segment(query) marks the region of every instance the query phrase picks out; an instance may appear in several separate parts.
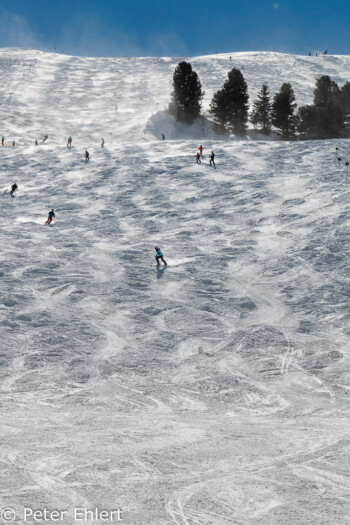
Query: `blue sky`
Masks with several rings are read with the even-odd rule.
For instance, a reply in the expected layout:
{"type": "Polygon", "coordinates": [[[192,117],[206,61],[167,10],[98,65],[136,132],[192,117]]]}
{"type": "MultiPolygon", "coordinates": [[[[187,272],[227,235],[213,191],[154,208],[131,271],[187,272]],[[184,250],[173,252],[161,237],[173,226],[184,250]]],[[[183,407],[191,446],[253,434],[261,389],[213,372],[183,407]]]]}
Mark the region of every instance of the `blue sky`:
{"type": "Polygon", "coordinates": [[[189,56],[238,51],[271,50],[301,54],[326,50],[332,54],[350,54],[349,22],[350,0],[317,1],[299,0],[82,0],[17,0],[13,2],[0,0],[0,47],[28,47],[49,51],[55,50],[69,54],[87,56],[189,56]]]}

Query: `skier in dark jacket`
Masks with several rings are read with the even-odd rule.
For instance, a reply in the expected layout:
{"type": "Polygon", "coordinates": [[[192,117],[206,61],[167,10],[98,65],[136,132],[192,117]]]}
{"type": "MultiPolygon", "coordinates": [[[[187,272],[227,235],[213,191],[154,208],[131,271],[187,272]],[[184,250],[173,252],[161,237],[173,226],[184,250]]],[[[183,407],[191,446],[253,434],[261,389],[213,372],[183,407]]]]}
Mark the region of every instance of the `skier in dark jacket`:
{"type": "Polygon", "coordinates": [[[86,150],[84,155],[86,162],[89,160],[89,152],[86,150]]]}
{"type": "Polygon", "coordinates": [[[18,190],[18,187],[16,183],[15,183],[11,186],[10,195],[12,195],[16,190],[17,188],[18,190]]]}
{"type": "Polygon", "coordinates": [[[212,150],[210,157],[210,163],[209,161],[210,167],[212,164],[215,168],[215,160],[214,162],[215,155],[213,151],[212,150]]]}
{"type": "Polygon", "coordinates": [[[48,217],[48,218],[45,224],[51,224],[52,220],[55,216],[54,209],[53,209],[49,212],[48,217]]]}
{"type": "Polygon", "coordinates": [[[157,266],[159,266],[160,265],[159,260],[160,260],[164,263],[165,267],[167,264],[163,257],[163,255],[159,247],[155,247],[156,252],[156,256],[155,257],[157,262],[157,266]]]}

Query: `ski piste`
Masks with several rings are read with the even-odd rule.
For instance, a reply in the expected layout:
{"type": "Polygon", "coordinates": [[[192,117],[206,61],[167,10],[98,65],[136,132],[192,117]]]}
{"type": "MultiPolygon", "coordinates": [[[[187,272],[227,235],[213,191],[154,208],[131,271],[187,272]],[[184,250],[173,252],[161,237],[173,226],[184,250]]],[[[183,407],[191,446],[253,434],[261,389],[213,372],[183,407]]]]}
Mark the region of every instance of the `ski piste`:
{"type": "MultiPolygon", "coordinates": [[[[2,506],[66,508],[78,505],[121,505],[127,523],[226,525],[276,524],[343,525],[348,521],[348,360],[349,190],[344,163],[339,166],[334,151],[347,162],[349,140],[294,141],[223,139],[195,127],[182,127],[165,114],[171,91],[171,77],[179,58],[90,59],[25,50],[0,49],[0,99],[2,134],[15,139],[19,146],[0,148],[3,201],[0,230],[2,251],[0,288],[2,345],[1,418],[2,459],[7,476],[1,478],[2,506]],[[217,171],[194,168],[194,154],[202,141],[204,150],[216,152],[217,171]],[[155,272],[154,247],[159,243],[168,266],[155,272]],[[42,226],[52,206],[59,218],[52,232],[42,226]],[[20,191],[8,201],[9,185],[16,180],[20,191]],[[94,159],[87,167],[81,160],[86,148],[94,159]],[[34,146],[34,140],[48,134],[46,147],[34,146]],[[71,134],[74,146],[68,155],[66,144],[71,134]],[[108,147],[99,147],[103,136],[108,147]]],[[[327,73],[342,86],[349,80],[350,57],[302,57],[265,52],[190,58],[204,86],[203,112],[231,67],[241,68],[248,83],[251,102],[265,80],[274,95],[284,80],[292,83],[299,107],[312,104],[315,79],[327,73]]]]}

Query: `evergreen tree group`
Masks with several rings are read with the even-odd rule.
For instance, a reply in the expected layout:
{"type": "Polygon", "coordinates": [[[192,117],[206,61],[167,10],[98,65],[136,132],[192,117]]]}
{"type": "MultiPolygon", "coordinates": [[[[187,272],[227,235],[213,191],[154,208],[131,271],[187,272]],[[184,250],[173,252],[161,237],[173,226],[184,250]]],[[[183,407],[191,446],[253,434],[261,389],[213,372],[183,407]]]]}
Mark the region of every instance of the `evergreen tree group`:
{"type": "MultiPolygon", "coordinates": [[[[253,103],[249,119],[256,130],[265,135],[270,135],[273,130],[283,140],[308,139],[324,139],[344,137],[350,137],[350,81],[341,88],[329,76],[323,75],[316,81],[313,104],[300,107],[297,113],[294,91],[290,83],[283,83],[278,93],[271,99],[267,84],[263,84],[257,98],[253,103]]],[[[218,133],[231,133],[237,136],[244,136],[247,132],[249,102],[248,86],[240,70],[235,67],[228,72],[228,76],[222,87],[214,94],[210,104],[209,112],[213,118],[213,129],[218,133]]],[[[183,61],[178,64],[173,75],[173,90],[168,110],[177,120],[190,125],[201,115],[201,105],[204,94],[200,80],[190,63],[183,61]]]]}
{"type": "Polygon", "coordinates": [[[299,109],[298,115],[299,119],[298,128],[301,138],[306,139],[327,139],[344,137],[349,136],[350,128],[350,83],[347,83],[340,89],[336,82],[332,81],[329,76],[325,75],[319,78],[316,82],[316,87],[314,91],[314,100],[312,105],[304,106],[299,109]]]}

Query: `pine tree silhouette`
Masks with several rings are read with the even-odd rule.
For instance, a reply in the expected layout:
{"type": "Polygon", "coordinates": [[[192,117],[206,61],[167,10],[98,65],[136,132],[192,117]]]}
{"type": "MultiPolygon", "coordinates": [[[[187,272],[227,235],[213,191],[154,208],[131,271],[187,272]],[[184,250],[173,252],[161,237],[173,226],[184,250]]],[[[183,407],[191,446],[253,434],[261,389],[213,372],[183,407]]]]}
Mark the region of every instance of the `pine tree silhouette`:
{"type": "Polygon", "coordinates": [[[190,125],[194,120],[200,116],[201,107],[201,103],[204,93],[198,76],[196,72],[192,70],[191,64],[184,61],[179,63],[174,72],[173,77],[173,87],[174,89],[171,95],[171,101],[168,110],[171,114],[175,116],[177,120],[190,125]]]}
{"type": "Polygon", "coordinates": [[[228,74],[228,78],[221,89],[215,93],[210,105],[210,112],[213,116],[217,129],[225,130],[226,129],[236,135],[243,135],[247,132],[248,110],[248,87],[240,70],[233,68],[228,74]]]}

